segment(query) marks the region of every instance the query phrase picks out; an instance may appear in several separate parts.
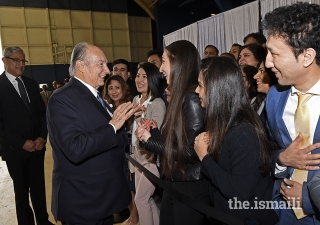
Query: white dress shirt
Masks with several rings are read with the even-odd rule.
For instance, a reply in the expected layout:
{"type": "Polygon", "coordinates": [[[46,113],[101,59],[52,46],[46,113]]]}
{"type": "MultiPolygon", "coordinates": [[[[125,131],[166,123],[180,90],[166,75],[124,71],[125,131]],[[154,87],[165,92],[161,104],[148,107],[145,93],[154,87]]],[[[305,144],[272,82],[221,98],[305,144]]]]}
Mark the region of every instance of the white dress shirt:
{"type": "MultiPolygon", "coordinates": [[[[18,86],[18,81],[15,79],[18,78],[12,75],[6,71],[5,70],[5,74],[16,90],[20,96],[21,98],[20,92],[18,86]]],[[[26,91],[29,103],[30,103],[30,99],[28,95],[28,93],[23,81],[19,75],[18,79],[20,79],[26,91]]]]}

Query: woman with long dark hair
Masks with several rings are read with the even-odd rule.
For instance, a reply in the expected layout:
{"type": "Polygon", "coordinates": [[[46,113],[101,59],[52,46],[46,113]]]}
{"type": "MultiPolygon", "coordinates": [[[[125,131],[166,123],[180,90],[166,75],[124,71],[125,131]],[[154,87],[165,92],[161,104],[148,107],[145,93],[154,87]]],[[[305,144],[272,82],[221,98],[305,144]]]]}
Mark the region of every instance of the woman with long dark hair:
{"type": "MultiPolygon", "coordinates": [[[[208,188],[208,182],[200,172],[200,161],[193,148],[194,142],[194,138],[200,133],[204,131],[204,109],[201,107],[198,95],[194,91],[197,85],[197,80],[200,64],[200,57],[198,52],[193,44],[185,40],[181,40],[173,43],[167,46],[163,54],[163,61],[160,70],[167,78],[168,88],[170,91],[170,100],[167,110],[165,120],[161,128],[161,139],[150,135],[146,130],[141,128],[137,134],[139,140],[144,141],[146,149],[155,153],[161,155],[161,165],[162,173],[167,183],[172,187],[182,193],[190,197],[201,201],[206,204],[210,203],[208,188]]],[[[186,224],[199,225],[206,224],[206,216],[172,198],[164,191],[161,204],[160,225],[177,225],[186,224]]]]}
{"type": "MultiPolygon", "coordinates": [[[[133,103],[138,103],[147,109],[140,115],[136,115],[135,118],[132,131],[133,132],[132,141],[132,145],[135,159],[156,176],[160,177],[158,169],[156,165],[156,158],[154,154],[147,152],[145,148],[140,145],[134,133],[141,119],[144,118],[151,120],[155,120],[158,124],[162,124],[166,110],[165,102],[161,99],[163,92],[161,81],[162,77],[157,66],[151,63],[142,63],[139,67],[135,80],[137,89],[140,94],[133,99],[133,103]]],[[[149,180],[138,168],[135,168],[135,182],[136,190],[135,201],[139,215],[139,220],[141,225],[159,225],[159,210],[152,196],[155,190],[155,186],[149,180]]]]}
{"type": "Polygon", "coordinates": [[[257,96],[257,84],[254,78],[254,76],[258,71],[258,69],[256,67],[248,65],[244,64],[246,65],[241,65],[240,67],[244,81],[245,87],[249,97],[250,102],[253,98],[257,96]]]}
{"type": "Polygon", "coordinates": [[[261,63],[259,67],[258,72],[252,77],[256,80],[257,88],[257,92],[259,93],[256,100],[253,102],[252,106],[258,114],[262,120],[264,123],[266,119],[265,105],[266,97],[266,96],[271,86],[276,84],[279,82],[278,81],[274,73],[270,68],[266,68],[265,65],[265,58],[261,63]]]}
{"type": "Polygon", "coordinates": [[[195,150],[201,161],[201,172],[209,178],[212,184],[211,189],[211,198],[215,208],[219,209],[229,214],[241,219],[249,219],[253,218],[263,224],[275,224],[277,217],[275,213],[272,209],[253,209],[260,206],[260,202],[271,201],[273,182],[270,176],[271,146],[265,132],[264,127],[257,114],[250,105],[241,72],[238,66],[234,60],[227,58],[220,57],[218,58],[212,58],[210,63],[206,67],[202,69],[199,75],[199,83],[196,91],[199,95],[201,106],[206,109],[205,117],[206,125],[206,131],[195,138],[195,150]],[[236,201],[243,203],[247,202],[250,204],[248,209],[234,209],[237,205],[236,201]]]}

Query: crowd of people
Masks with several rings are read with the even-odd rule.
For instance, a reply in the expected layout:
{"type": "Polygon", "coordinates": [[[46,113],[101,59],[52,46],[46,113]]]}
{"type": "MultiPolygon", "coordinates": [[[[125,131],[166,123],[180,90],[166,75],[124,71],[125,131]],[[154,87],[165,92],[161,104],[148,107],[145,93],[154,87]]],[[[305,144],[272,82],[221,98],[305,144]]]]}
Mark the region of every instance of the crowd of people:
{"type": "Polygon", "coordinates": [[[131,74],[130,64],[125,58],[112,61],[112,72],[107,66],[108,60],[100,48],[85,42],[77,44],[72,53],[69,71],[71,78],[64,82],[69,84],[60,88],[53,81],[54,93],[49,92],[44,84],[41,94],[36,93],[37,85],[32,79],[22,76],[26,61],[23,50],[18,47],[6,47],[3,59],[6,70],[0,77],[0,138],[2,158],[6,161],[10,175],[13,179],[19,225],[35,225],[34,214],[38,225],[49,225],[45,196],[43,164],[46,138],[48,132],[52,149],[54,164],[52,180],[52,211],[55,219],[66,225],[113,225],[113,214],[128,207],[130,214],[122,225],[199,225],[224,223],[183,203],[165,190],[157,191],[156,183],[126,159],[125,152],[170,187],[198,202],[215,208],[248,224],[283,225],[320,224],[320,121],[320,5],[305,3],[298,3],[288,6],[280,7],[266,14],[263,25],[267,38],[261,33],[252,33],[245,36],[242,45],[234,43],[229,52],[222,53],[212,44],[205,48],[202,59],[197,49],[191,42],[184,40],[173,42],[162,51],[154,50],[148,52],[146,62],[138,63],[137,74],[131,74]],[[29,194],[32,202],[33,210],[29,204],[29,194]]]}

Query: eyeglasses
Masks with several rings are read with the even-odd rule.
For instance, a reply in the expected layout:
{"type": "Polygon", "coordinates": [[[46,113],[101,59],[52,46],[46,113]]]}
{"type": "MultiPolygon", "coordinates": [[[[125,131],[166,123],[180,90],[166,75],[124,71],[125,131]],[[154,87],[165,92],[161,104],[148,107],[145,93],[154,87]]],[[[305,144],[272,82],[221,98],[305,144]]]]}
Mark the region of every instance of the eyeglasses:
{"type": "Polygon", "coordinates": [[[24,64],[28,63],[28,61],[24,59],[22,60],[21,60],[18,58],[5,57],[12,60],[14,60],[12,61],[16,64],[19,64],[21,61],[23,65],[24,64]]]}

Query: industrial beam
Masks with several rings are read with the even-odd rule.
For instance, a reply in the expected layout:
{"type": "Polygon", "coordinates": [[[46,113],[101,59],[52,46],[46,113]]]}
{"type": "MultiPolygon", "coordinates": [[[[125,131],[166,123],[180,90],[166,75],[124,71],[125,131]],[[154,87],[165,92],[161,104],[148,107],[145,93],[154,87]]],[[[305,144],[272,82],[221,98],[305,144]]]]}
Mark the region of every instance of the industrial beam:
{"type": "Polygon", "coordinates": [[[214,1],[219,8],[221,12],[227,11],[234,8],[235,7],[231,2],[230,0],[214,0],[214,1]]]}
{"type": "Polygon", "coordinates": [[[147,5],[144,1],[140,0],[134,0],[141,8],[145,10],[145,12],[149,15],[152,20],[155,20],[154,9],[153,4],[147,5]]]}

